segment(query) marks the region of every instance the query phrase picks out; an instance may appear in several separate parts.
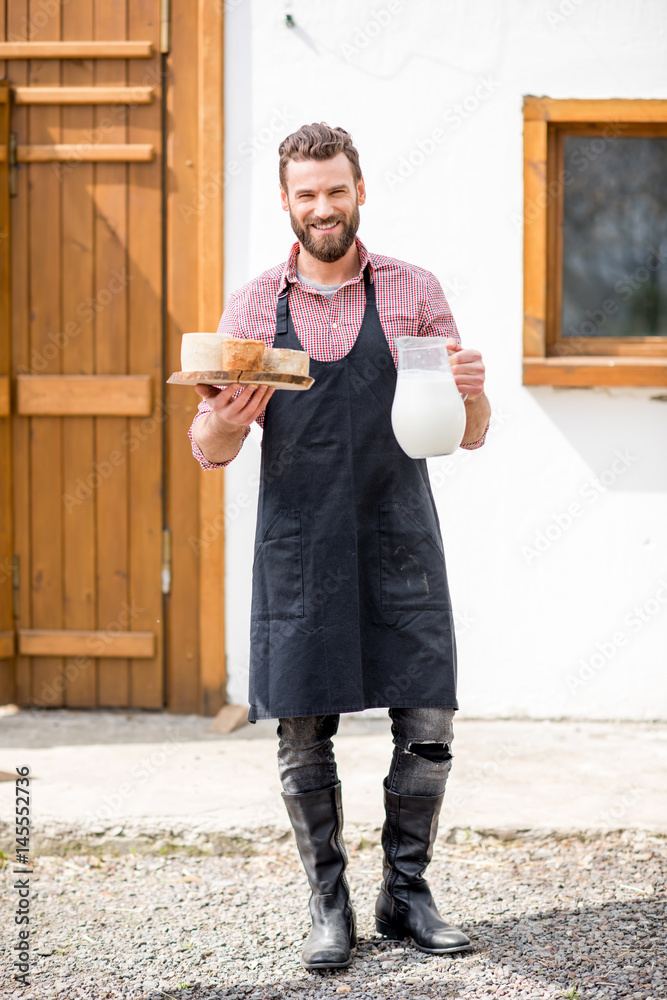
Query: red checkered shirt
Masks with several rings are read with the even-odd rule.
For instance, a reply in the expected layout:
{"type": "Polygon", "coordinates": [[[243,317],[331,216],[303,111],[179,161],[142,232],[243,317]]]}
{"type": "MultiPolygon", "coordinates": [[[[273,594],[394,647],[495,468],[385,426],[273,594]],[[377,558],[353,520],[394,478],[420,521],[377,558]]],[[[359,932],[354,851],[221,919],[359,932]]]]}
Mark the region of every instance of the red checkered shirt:
{"type": "MultiPolygon", "coordinates": [[[[291,285],[289,306],[296,333],[304,349],[313,359],[326,362],[341,359],[351,350],[361,326],[365,304],[363,270],[369,264],[370,275],[375,284],[377,309],[395,364],[397,360],[396,337],[404,335],[427,336],[446,336],[461,341],[456,324],[440,284],[433,274],[423,269],[392,258],[369,253],[358,238],[356,243],[360,259],[360,272],[329,297],[297,277],[298,242],[293,245],[287,262],[266,271],[231,295],[219,325],[219,332],[236,337],[261,340],[270,348],[274,342],[277,298],[289,281],[291,285]]],[[[204,469],[221,468],[230,463],[209,463],[194,441],[193,430],[197,420],[211,408],[205,401],[201,401],[189,432],[193,453],[204,469]]],[[[467,449],[479,448],[486,438],[486,431],[478,441],[461,446],[467,449]]],[[[256,421],[263,426],[263,412],[256,421]]]]}

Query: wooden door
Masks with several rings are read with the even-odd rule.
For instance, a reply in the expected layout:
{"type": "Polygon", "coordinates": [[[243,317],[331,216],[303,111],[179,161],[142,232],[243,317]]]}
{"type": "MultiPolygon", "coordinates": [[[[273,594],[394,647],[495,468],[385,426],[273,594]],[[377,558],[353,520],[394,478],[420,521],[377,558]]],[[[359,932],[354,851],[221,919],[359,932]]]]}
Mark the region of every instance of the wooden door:
{"type": "Polygon", "coordinates": [[[159,3],[85,0],[39,7],[17,0],[7,5],[6,44],[1,47],[14,97],[12,129],[17,138],[16,197],[12,199],[12,313],[14,546],[18,595],[16,696],[20,703],[37,705],[162,707],[165,700],[162,647],[163,615],[161,586],[164,407],[162,391],[162,135],[160,103],[159,3]]]}
{"type": "MultiPolygon", "coordinates": [[[[0,534],[0,699],[41,706],[138,707],[214,713],[224,701],[223,530],[199,545],[203,525],[221,520],[223,476],[207,477],[192,460],[186,431],[197,405],[194,393],[165,385],[166,376],[177,369],[181,332],[216,328],[222,301],[222,6],[215,0],[76,0],[50,5],[14,0],[0,7],[0,58],[12,96],[11,133],[16,137],[14,164],[8,142],[0,167],[0,205],[13,176],[16,197],[11,198],[11,359],[0,338],[0,464],[11,487],[12,509],[0,534]],[[174,31],[170,48],[168,11],[171,6],[174,31]],[[11,450],[1,448],[11,425],[11,450]]],[[[10,241],[0,241],[0,283],[9,281],[2,254],[10,241]]],[[[0,128],[7,130],[7,101],[0,103],[0,128]]],[[[9,501],[0,488],[0,514],[9,501]]]]}
{"type": "Polygon", "coordinates": [[[11,502],[11,439],[10,416],[10,201],[9,193],[10,89],[6,82],[0,80],[0,704],[12,701],[15,696],[13,660],[15,645],[12,604],[13,562],[13,548],[11,502]]]}

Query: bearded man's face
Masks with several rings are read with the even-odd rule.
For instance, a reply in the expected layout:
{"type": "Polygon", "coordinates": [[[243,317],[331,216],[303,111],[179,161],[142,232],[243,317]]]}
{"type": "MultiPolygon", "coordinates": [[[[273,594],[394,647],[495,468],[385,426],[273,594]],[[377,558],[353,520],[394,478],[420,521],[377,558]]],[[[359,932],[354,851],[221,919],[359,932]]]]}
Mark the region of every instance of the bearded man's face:
{"type": "Polygon", "coordinates": [[[359,206],[366,199],[362,180],[356,185],[350,162],[343,152],[328,160],[290,161],[287,167],[287,191],[282,191],[283,208],[288,209],[293,230],[304,249],[317,260],[329,263],[339,260],[346,254],[354,242],[360,221],[359,206]]]}

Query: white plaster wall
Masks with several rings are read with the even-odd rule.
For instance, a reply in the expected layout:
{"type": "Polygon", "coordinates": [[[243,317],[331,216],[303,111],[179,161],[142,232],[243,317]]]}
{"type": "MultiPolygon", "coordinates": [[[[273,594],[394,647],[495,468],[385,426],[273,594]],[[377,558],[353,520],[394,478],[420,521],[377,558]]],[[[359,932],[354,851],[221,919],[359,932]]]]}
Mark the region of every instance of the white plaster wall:
{"type": "MultiPolygon", "coordinates": [[[[226,0],[227,161],[231,169],[226,191],[226,292],[285,258],[293,237],[277,197],[277,144],[303,122],[324,120],[348,128],[359,147],[368,193],[359,235],[371,249],[425,266],[439,277],[448,295],[465,344],[481,348],[488,368],[488,392],[496,416],[484,449],[431,463],[442,526],[459,638],[461,715],[482,717],[667,718],[667,405],[658,390],[564,390],[521,386],[522,268],[522,96],[527,94],[585,98],[667,98],[665,63],[667,7],[661,0],[560,0],[452,1],[298,0],[287,6],[275,0],[226,0]],[[285,10],[293,15],[296,28],[285,27],[285,10]]],[[[256,430],[227,473],[228,526],[227,611],[229,695],[233,702],[246,700],[251,564],[260,434],[256,430]]]]}

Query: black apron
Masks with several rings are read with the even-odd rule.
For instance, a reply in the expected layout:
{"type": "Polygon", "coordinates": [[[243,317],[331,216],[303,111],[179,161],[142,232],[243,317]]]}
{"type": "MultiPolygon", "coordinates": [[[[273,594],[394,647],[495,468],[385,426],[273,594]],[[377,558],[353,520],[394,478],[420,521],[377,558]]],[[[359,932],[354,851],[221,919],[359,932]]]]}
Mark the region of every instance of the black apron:
{"type": "MultiPolygon", "coordinates": [[[[364,269],[366,304],[361,329],[349,354],[334,362],[311,361],[310,370],[315,382],[309,391],[276,391],[267,405],[263,436],[251,613],[249,719],[336,714],[376,707],[457,707],[455,638],[440,529],[425,461],[410,459],[398,445],[391,427],[391,410],[396,382],[396,369],[376,308],[375,287],[364,269]]],[[[289,285],[278,298],[274,347],[302,350],[289,311],[289,285]]]]}

